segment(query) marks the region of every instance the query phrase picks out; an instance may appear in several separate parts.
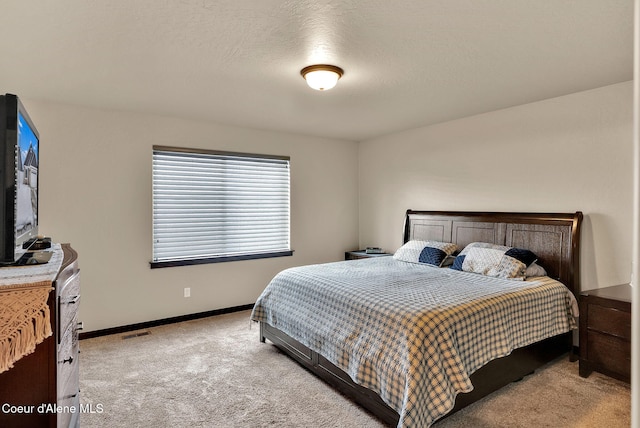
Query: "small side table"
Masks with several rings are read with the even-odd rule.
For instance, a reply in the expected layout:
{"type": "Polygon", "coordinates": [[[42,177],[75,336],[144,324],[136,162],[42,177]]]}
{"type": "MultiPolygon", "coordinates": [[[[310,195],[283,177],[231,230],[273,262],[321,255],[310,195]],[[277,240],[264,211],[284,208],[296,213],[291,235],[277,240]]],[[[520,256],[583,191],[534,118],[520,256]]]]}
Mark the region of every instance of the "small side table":
{"type": "Polygon", "coordinates": [[[368,253],[367,254],[365,250],[357,250],[353,251],[349,251],[345,252],[345,260],[353,260],[366,258],[375,257],[392,256],[392,254],[388,253],[368,253]]]}
{"type": "Polygon", "coordinates": [[[631,362],[631,299],[632,291],[629,283],[615,286],[585,291],[580,293],[580,331],[579,335],[580,347],[579,373],[581,377],[588,377],[593,370],[626,382],[630,382],[631,362]]]}

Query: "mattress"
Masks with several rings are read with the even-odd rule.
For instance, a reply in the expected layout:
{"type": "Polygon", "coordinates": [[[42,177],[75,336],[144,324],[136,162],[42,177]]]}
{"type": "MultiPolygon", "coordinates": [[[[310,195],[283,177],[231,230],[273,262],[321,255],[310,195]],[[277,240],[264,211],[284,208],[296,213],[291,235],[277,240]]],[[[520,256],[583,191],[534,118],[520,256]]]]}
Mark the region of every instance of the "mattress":
{"type": "Polygon", "coordinates": [[[492,278],[477,274],[396,260],[391,257],[373,258],[298,267],[285,270],[276,275],[257,300],[251,315],[251,320],[266,322],[322,355],[345,372],[357,383],[378,393],[382,399],[400,415],[399,427],[427,427],[453,408],[456,395],[473,389],[469,376],[491,360],[507,355],[515,349],[576,328],[577,305],[573,294],[561,283],[548,277],[538,277],[522,281],[492,278]]]}

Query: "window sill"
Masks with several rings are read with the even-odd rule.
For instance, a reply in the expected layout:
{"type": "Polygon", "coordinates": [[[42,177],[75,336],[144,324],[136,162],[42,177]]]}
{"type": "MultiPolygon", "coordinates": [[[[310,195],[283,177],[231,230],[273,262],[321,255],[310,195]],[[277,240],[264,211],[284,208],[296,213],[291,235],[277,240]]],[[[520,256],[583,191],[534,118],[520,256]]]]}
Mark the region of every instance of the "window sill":
{"type": "Polygon", "coordinates": [[[231,256],[204,258],[183,260],[169,261],[150,262],[150,269],[160,268],[183,266],[216,263],[237,261],[258,259],[291,256],[293,255],[293,250],[288,251],[274,252],[269,253],[251,254],[231,256]]]}

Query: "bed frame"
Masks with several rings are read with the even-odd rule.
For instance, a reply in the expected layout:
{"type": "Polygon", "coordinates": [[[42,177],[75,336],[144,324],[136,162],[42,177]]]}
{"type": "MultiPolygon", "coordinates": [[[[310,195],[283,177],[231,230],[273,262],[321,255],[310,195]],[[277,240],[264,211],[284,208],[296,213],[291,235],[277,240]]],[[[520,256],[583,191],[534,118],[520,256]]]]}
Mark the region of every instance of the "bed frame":
{"type": "MultiPolygon", "coordinates": [[[[577,296],[580,290],[579,276],[581,212],[559,214],[549,213],[464,212],[420,211],[408,210],[406,214],[403,241],[415,239],[455,242],[460,249],[472,242],[486,242],[530,249],[538,256],[538,263],[546,269],[550,277],[560,280],[577,296]]],[[[521,379],[543,365],[568,352],[571,360],[575,360],[573,353],[573,334],[569,332],[515,350],[508,356],[491,361],[470,376],[474,389],[470,392],[457,395],[455,406],[449,414],[461,409],[510,383],[521,379]]],[[[293,359],[390,426],[397,426],[399,415],[374,392],[354,383],[346,373],[318,354],[267,323],[260,323],[260,339],[262,343],[267,339],[293,359]]]]}

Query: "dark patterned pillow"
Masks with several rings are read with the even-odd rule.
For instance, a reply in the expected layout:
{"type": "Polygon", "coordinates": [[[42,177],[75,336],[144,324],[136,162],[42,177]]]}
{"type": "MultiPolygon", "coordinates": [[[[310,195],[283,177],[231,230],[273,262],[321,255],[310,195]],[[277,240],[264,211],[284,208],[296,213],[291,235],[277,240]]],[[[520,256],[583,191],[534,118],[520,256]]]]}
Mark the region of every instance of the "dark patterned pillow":
{"type": "Polygon", "coordinates": [[[436,241],[429,241],[413,240],[406,243],[395,252],[394,259],[414,263],[422,263],[441,267],[447,258],[453,254],[457,249],[456,244],[436,241]]]}
{"type": "Polygon", "coordinates": [[[454,269],[468,272],[477,273],[487,276],[502,278],[524,279],[527,267],[537,260],[537,256],[529,250],[487,243],[474,242],[467,245],[456,258],[451,268],[454,269]]]}
{"type": "Polygon", "coordinates": [[[505,255],[511,257],[524,263],[527,267],[537,260],[537,256],[529,250],[512,247],[506,251],[505,255]]]}

